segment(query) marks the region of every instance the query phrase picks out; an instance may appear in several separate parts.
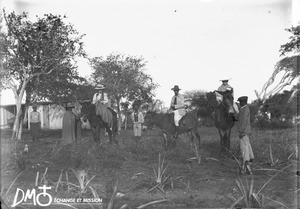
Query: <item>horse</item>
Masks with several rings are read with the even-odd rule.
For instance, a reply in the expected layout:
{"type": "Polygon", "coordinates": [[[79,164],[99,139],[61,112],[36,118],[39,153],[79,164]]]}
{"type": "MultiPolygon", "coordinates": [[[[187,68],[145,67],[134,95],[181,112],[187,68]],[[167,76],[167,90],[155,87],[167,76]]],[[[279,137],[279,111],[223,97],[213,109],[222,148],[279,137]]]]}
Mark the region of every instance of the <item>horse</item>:
{"type": "Polygon", "coordinates": [[[221,145],[221,154],[222,154],[226,153],[223,151],[230,151],[230,138],[231,130],[235,123],[234,119],[233,98],[232,94],[232,90],[223,92],[219,91],[215,91],[219,93],[223,96],[223,100],[219,106],[217,107],[215,111],[215,115],[214,119],[215,125],[219,132],[221,145]]]}
{"type": "Polygon", "coordinates": [[[86,103],[82,104],[82,105],[82,111],[81,109],[82,114],[82,118],[85,123],[88,119],[89,121],[93,135],[94,141],[100,141],[101,129],[105,129],[108,133],[109,138],[109,142],[112,144],[118,145],[118,141],[116,140],[116,136],[118,133],[118,125],[117,114],[113,109],[108,107],[108,111],[111,111],[112,115],[112,119],[113,123],[111,128],[108,123],[104,122],[100,115],[96,115],[96,106],[90,103],[86,103]]]}
{"type": "MultiPolygon", "coordinates": [[[[169,143],[175,147],[176,143],[173,136],[171,137],[175,132],[174,113],[157,113],[153,111],[148,111],[145,116],[145,124],[150,125],[155,125],[159,127],[162,131],[164,141],[163,145],[165,149],[169,147],[169,143]],[[172,137],[173,139],[171,142],[172,137]]],[[[200,140],[201,142],[200,136],[197,129],[198,123],[198,118],[196,112],[197,111],[192,111],[190,112],[189,112],[184,116],[182,118],[179,122],[179,129],[178,133],[179,135],[183,133],[188,133],[190,134],[190,138],[193,143],[196,150],[197,152],[197,148],[196,143],[194,140],[195,135],[198,141],[199,150],[200,148],[200,140]]]]}

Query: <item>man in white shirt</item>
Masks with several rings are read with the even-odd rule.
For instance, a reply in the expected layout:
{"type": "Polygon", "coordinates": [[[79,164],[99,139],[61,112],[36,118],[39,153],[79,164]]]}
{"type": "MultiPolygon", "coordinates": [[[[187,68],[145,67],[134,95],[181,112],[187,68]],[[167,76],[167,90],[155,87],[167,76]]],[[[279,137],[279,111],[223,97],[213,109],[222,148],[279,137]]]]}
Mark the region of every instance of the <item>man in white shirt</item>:
{"type": "Polygon", "coordinates": [[[95,105],[98,101],[102,104],[106,105],[106,107],[109,103],[109,100],[107,94],[104,92],[105,88],[103,85],[97,85],[95,89],[99,91],[98,92],[94,94],[93,98],[92,103],[93,104],[95,105]]]}
{"type": "Polygon", "coordinates": [[[109,127],[112,127],[112,122],[113,124],[112,117],[113,119],[112,114],[110,110],[107,109],[110,108],[110,101],[108,98],[107,94],[104,92],[105,88],[103,85],[97,85],[95,89],[99,91],[98,92],[94,94],[92,102],[93,105],[94,103],[96,110],[96,115],[100,115],[103,121],[107,123],[109,127]]]}
{"type": "Polygon", "coordinates": [[[182,117],[186,114],[185,104],[185,100],[183,95],[179,94],[180,89],[181,90],[178,85],[175,85],[171,90],[175,91],[174,92],[174,95],[171,100],[171,103],[169,111],[173,111],[174,113],[175,132],[175,133],[174,137],[176,138],[178,137],[179,129],[179,122],[182,117]]]}

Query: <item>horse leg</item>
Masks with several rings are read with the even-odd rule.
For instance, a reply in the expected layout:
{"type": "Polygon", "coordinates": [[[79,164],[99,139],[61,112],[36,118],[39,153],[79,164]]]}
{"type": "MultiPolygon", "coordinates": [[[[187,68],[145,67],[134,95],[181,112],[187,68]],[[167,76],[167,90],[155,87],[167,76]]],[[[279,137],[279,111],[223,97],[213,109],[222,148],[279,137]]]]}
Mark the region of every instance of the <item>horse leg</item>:
{"type": "Polygon", "coordinates": [[[98,140],[97,139],[96,133],[96,129],[93,127],[91,127],[92,132],[94,141],[98,140]]]}
{"type": "Polygon", "coordinates": [[[97,125],[95,128],[95,136],[94,140],[96,141],[100,141],[100,127],[97,125]]]}
{"type": "MultiPolygon", "coordinates": [[[[199,143],[200,143],[198,136],[197,137],[196,133],[199,135],[196,131],[195,133],[194,130],[190,130],[192,131],[189,131],[191,136],[191,139],[193,146],[197,161],[199,164],[201,161],[201,156],[199,156],[199,152],[198,148],[197,143],[194,139],[194,134],[197,138],[199,143]]],[[[200,145],[199,146],[200,148],[200,145]]]]}
{"type": "Polygon", "coordinates": [[[112,136],[112,132],[109,126],[107,125],[109,124],[105,124],[105,129],[108,134],[109,139],[109,143],[112,144],[113,144],[112,136]]]}
{"type": "Polygon", "coordinates": [[[110,144],[113,144],[118,145],[118,141],[116,140],[115,135],[112,130],[107,124],[106,126],[106,131],[108,132],[109,140],[110,144]]]}
{"type": "Polygon", "coordinates": [[[168,147],[168,134],[166,133],[162,133],[163,137],[163,148],[166,150],[168,147]]]}
{"type": "Polygon", "coordinates": [[[226,131],[224,138],[224,145],[228,152],[229,150],[230,152],[230,140],[231,130],[230,129],[226,131]]]}
{"type": "Polygon", "coordinates": [[[198,141],[198,146],[200,150],[201,148],[201,144],[200,146],[201,140],[201,138],[198,132],[197,128],[193,129],[193,132],[196,137],[198,141]]]}
{"type": "Polygon", "coordinates": [[[220,141],[220,147],[221,145],[220,150],[221,156],[223,154],[225,150],[224,146],[224,142],[225,132],[224,131],[219,129],[220,141]]]}

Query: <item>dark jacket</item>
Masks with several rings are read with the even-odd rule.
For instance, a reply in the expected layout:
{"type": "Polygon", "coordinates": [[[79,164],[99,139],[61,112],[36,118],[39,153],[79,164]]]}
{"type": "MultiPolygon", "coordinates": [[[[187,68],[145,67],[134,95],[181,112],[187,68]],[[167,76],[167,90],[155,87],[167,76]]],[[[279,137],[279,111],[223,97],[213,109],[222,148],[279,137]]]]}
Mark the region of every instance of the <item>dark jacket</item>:
{"type": "Polygon", "coordinates": [[[243,132],[241,133],[249,134],[251,133],[250,116],[250,111],[248,105],[244,105],[240,110],[238,118],[237,126],[238,130],[238,132],[243,132]]]}

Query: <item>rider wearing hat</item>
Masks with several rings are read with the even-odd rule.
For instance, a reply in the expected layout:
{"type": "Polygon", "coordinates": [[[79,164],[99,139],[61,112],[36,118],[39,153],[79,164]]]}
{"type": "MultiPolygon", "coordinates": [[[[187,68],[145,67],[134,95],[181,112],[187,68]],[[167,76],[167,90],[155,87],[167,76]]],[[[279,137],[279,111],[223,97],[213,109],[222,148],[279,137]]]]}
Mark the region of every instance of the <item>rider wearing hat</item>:
{"type": "Polygon", "coordinates": [[[112,123],[113,123],[112,119],[112,115],[111,111],[113,111],[111,108],[110,101],[108,98],[107,94],[103,91],[106,89],[103,85],[100,84],[95,87],[95,89],[99,91],[98,92],[94,94],[92,102],[93,105],[94,103],[96,110],[96,115],[100,115],[103,121],[107,123],[109,127],[112,127],[112,123]]]}
{"type": "Polygon", "coordinates": [[[109,100],[107,95],[104,91],[106,88],[102,85],[100,84],[96,86],[95,89],[99,91],[98,92],[94,94],[92,102],[92,104],[97,104],[95,103],[99,101],[100,103],[105,105],[108,106],[109,100]]]}
{"type": "Polygon", "coordinates": [[[171,103],[169,111],[173,111],[174,113],[175,132],[175,133],[174,137],[176,138],[178,137],[179,127],[179,122],[182,117],[186,114],[185,104],[185,100],[183,95],[179,94],[180,89],[181,90],[178,85],[175,85],[171,90],[175,91],[174,92],[174,95],[171,100],[171,103]]]}
{"type": "MultiPolygon", "coordinates": [[[[228,81],[232,78],[224,78],[219,81],[222,81],[222,85],[218,87],[217,91],[225,92],[226,91],[232,91],[232,97],[234,97],[233,87],[231,87],[228,83],[228,81]]],[[[215,91],[216,95],[216,98],[219,105],[221,104],[223,100],[223,96],[220,93],[216,92],[215,91]]],[[[233,108],[236,114],[235,114],[236,116],[239,112],[238,107],[234,101],[233,103],[233,108]]],[[[237,120],[237,118],[234,119],[237,120]]]]}

